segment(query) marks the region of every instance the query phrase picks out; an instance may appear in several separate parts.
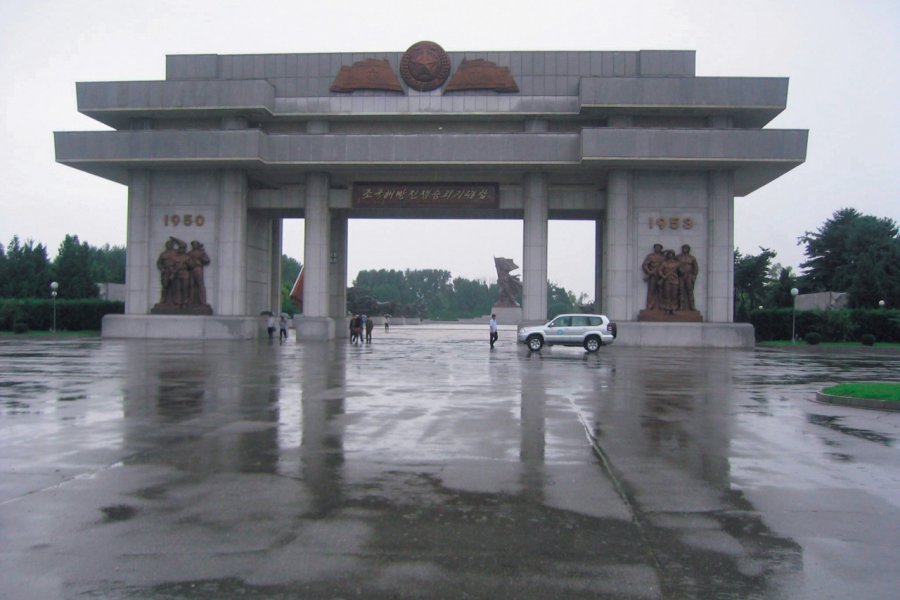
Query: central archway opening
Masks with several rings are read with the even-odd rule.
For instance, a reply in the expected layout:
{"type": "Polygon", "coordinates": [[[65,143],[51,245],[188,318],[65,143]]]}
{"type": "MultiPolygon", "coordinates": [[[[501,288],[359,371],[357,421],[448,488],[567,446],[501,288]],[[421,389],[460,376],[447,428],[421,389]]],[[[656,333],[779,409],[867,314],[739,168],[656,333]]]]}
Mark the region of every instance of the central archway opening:
{"type": "MultiPolygon", "coordinates": [[[[522,268],[523,225],[520,219],[475,220],[471,219],[398,219],[352,218],[348,221],[347,287],[351,288],[362,271],[393,270],[397,271],[437,269],[448,271],[452,279],[459,278],[484,282],[489,285],[496,284],[498,278],[493,257],[511,258],[522,268]]],[[[563,290],[574,298],[579,305],[589,305],[595,301],[596,247],[596,222],[592,220],[563,220],[553,219],[548,222],[548,282],[556,292],[563,290]]],[[[304,219],[283,219],[282,255],[304,263],[304,219]]],[[[548,311],[553,310],[548,302],[548,311]]]]}

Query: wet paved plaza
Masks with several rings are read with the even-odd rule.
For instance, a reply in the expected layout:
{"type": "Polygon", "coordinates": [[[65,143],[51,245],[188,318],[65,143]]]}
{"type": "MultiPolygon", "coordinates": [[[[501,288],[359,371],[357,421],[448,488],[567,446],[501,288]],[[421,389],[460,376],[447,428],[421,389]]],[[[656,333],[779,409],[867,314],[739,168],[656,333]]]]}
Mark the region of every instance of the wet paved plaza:
{"type": "Polygon", "coordinates": [[[900,354],[845,354],[606,347],[596,354],[559,346],[531,355],[505,329],[495,350],[488,349],[487,327],[423,326],[376,330],[373,343],[218,342],[0,338],[0,598],[423,598],[799,599],[896,597],[900,574],[900,414],[812,403],[816,390],[838,380],[898,380],[900,354]]]}

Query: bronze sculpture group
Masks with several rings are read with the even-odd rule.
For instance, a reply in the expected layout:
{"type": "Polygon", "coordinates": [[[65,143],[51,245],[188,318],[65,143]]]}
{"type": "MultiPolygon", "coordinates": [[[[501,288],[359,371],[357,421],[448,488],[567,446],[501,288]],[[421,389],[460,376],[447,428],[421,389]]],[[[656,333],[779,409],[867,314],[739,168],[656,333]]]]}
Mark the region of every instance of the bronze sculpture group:
{"type": "Polygon", "coordinates": [[[165,248],[155,263],[160,273],[161,291],[160,301],[150,312],[172,314],[212,314],[211,307],[207,304],[206,291],[204,280],[204,267],[210,263],[210,259],[202,243],[196,240],[190,243],[190,251],[187,242],[171,236],[165,243],[165,248]]]}
{"type": "Polygon", "coordinates": [[[686,244],[681,247],[681,254],[677,255],[671,249],[663,250],[663,245],[656,243],[653,247],[653,252],[647,255],[642,264],[642,268],[647,284],[646,308],[639,314],[639,320],[701,320],[695,305],[694,289],[699,270],[698,262],[690,252],[691,248],[686,244]]]}

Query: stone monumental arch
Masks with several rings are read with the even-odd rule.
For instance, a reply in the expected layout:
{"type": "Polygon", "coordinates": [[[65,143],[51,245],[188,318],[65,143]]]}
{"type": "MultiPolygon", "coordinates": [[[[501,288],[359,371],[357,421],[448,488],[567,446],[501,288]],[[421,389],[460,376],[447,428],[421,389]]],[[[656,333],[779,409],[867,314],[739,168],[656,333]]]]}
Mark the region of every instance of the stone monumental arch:
{"type": "Polygon", "coordinates": [[[546,319],[548,219],[577,219],[595,222],[595,256],[583,257],[595,266],[597,309],[619,323],[620,344],[746,346],[753,343],[751,326],[732,323],[734,202],[804,162],[808,131],[763,129],[785,107],[789,80],[783,78],[696,77],[694,51],[589,51],[445,52],[438,43],[423,41],[399,52],[245,55],[168,55],[165,81],[76,83],[78,109],[112,130],[55,133],[56,161],[128,186],[126,313],[104,318],[104,337],[253,338],[262,333],[261,311],[278,311],[283,218],[305,218],[303,315],[294,318],[299,339],[326,339],[345,334],[348,218],[515,219],[523,223],[521,283],[523,322],[546,319]]]}

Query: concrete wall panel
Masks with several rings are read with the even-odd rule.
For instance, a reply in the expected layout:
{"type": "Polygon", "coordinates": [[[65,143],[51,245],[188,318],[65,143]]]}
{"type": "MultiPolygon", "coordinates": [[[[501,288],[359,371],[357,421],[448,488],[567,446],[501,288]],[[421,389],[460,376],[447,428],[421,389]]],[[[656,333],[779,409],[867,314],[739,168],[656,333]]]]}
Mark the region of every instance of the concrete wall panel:
{"type": "MultiPolygon", "coordinates": [[[[157,171],[152,173],[150,207],[147,213],[148,251],[154,271],[157,257],[165,248],[165,242],[172,236],[189,244],[195,240],[203,244],[212,262],[204,271],[204,283],[207,290],[208,302],[217,313],[215,290],[218,286],[220,274],[215,265],[221,260],[217,231],[220,221],[218,176],[214,171],[197,171],[175,172],[157,171]]],[[[158,271],[150,279],[148,309],[160,300],[162,286],[158,271]]]]}
{"type": "MultiPolygon", "coordinates": [[[[700,273],[696,281],[694,297],[697,308],[706,319],[708,314],[707,297],[713,266],[708,255],[708,178],[706,172],[636,172],[633,179],[633,201],[637,240],[635,271],[639,271],[645,256],[652,252],[654,244],[659,243],[678,254],[684,244],[691,245],[691,254],[697,259],[700,273]]],[[[641,276],[635,283],[636,311],[646,308],[646,283],[641,276]]]]}

